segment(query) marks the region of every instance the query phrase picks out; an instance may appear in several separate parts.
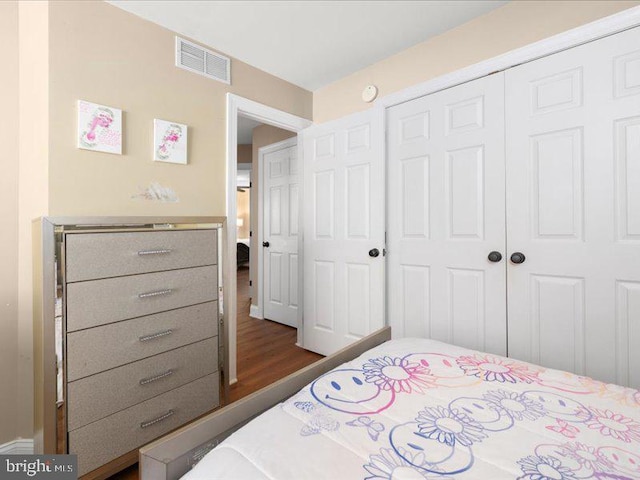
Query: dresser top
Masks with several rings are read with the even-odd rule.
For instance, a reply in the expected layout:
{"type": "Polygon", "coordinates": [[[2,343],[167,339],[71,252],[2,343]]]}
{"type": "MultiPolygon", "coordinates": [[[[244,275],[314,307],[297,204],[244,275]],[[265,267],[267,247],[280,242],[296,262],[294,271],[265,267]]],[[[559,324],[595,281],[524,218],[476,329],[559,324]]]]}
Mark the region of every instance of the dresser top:
{"type": "Polygon", "coordinates": [[[49,216],[36,218],[33,222],[49,224],[55,227],[61,227],[65,230],[96,230],[100,229],[170,230],[200,228],[217,228],[225,226],[226,217],[222,216],[49,216]]]}

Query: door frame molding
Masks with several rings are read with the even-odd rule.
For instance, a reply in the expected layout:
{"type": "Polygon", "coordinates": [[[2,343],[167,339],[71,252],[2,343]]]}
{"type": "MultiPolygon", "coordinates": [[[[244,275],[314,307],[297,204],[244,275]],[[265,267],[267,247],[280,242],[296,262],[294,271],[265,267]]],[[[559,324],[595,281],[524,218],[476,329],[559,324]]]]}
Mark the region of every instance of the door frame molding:
{"type": "Polygon", "coordinates": [[[298,133],[312,124],[312,121],[231,93],[226,94],[226,199],[225,214],[227,218],[227,231],[225,264],[223,268],[225,273],[224,287],[224,321],[227,353],[229,360],[229,369],[228,376],[230,385],[237,382],[237,261],[236,255],[237,229],[234,222],[237,217],[236,183],[237,179],[237,122],[239,114],[253,120],[283,129],[298,133]]]}
{"type": "Polygon", "coordinates": [[[266,154],[287,148],[293,147],[297,145],[297,137],[294,136],[279,142],[258,148],[258,180],[261,192],[258,196],[258,232],[257,241],[259,249],[258,254],[257,276],[260,280],[258,284],[257,308],[252,310],[251,316],[255,318],[264,319],[264,251],[261,247],[264,237],[264,202],[264,196],[266,192],[264,188],[266,171],[263,159],[266,154]]]}
{"type": "Polygon", "coordinates": [[[375,102],[374,107],[382,110],[448,88],[464,83],[528,62],[608,36],[615,34],[634,27],[640,26],[640,6],[636,6],[617,13],[563,32],[505,53],[449,73],[437,77],[382,97],[375,102]]]}

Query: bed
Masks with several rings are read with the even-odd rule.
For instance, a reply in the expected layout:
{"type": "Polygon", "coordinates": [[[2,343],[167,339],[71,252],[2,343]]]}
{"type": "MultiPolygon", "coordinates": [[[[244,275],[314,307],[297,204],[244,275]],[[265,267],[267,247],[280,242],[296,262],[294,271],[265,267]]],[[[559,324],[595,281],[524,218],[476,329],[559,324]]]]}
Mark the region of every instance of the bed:
{"type": "Polygon", "coordinates": [[[398,339],[381,344],[350,361],[320,375],[292,397],[268,410],[234,433],[206,455],[184,476],[184,480],[235,479],[363,478],[368,479],[414,478],[499,479],[640,479],[640,392],[563,372],[425,339],[398,339]]]}
{"type": "Polygon", "coordinates": [[[250,238],[244,238],[242,239],[237,239],[237,267],[248,265],[250,261],[250,238]]]}

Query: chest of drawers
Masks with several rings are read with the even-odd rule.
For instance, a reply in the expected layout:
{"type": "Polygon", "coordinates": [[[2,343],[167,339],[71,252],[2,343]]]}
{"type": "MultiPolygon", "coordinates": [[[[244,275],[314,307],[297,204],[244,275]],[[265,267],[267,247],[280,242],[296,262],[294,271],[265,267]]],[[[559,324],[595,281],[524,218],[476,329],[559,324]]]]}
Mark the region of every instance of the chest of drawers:
{"type": "Polygon", "coordinates": [[[134,461],[137,448],[219,406],[222,339],[219,329],[219,286],[220,258],[218,240],[224,218],[156,218],[131,218],[63,219],[42,218],[35,223],[37,299],[34,306],[35,422],[35,447],[37,453],[77,453],[79,474],[88,478],[102,478],[134,461]]]}

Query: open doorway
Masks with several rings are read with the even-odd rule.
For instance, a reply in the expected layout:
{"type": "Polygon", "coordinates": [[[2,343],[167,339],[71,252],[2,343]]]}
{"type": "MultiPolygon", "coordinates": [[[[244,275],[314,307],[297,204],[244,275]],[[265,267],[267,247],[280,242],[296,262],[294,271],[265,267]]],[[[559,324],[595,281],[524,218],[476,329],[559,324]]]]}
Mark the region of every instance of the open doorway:
{"type": "Polygon", "coordinates": [[[298,187],[297,132],[266,124],[239,113],[237,117],[236,184],[236,273],[237,311],[236,315],[237,363],[236,381],[231,384],[228,401],[233,402],[317,360],[322,357],[298,346],[298,216],[299,192],[298,187]]]}

